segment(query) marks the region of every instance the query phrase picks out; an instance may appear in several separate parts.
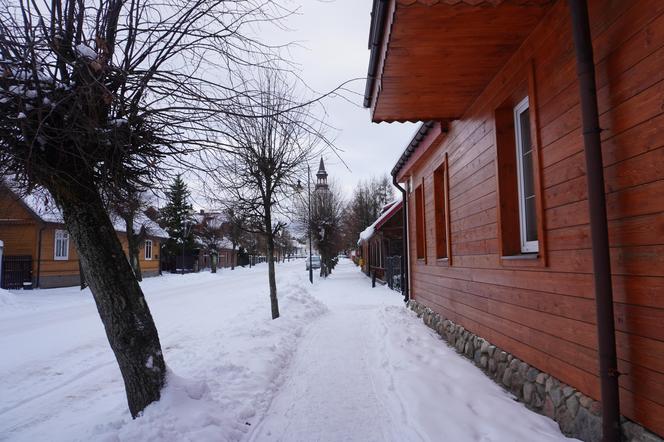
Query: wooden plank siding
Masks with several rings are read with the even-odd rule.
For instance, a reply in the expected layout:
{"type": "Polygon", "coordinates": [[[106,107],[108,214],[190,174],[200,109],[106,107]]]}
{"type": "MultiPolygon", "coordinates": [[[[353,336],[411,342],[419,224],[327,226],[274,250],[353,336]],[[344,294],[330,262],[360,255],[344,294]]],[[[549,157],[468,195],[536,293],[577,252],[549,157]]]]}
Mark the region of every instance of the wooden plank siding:
{"type": "MultiPolygon", "coordinates": [[[[424,191],[426,258],[418,260],[415,241],[410,242],[411,297],[533,365],[599,400],[597,345],[588,208],[579,99],[570,20],[565,1],[558,1],[460,120],[449,123],[448,132],[413,165],[402,171],[400,178],[411,178],[412,185],[433,189],[433,175],[447,154],[449,175],[451,266],[437,262],[434,192],[424,191]],[[500,262],[494,111],[511,92],[527,81],[527,70],[533,63],[539,147],[546,265],[537,266],[500,262]]],[[[598,95],[603,147],[616,320],[622,413],[664,437],[664,2],[654,0],[614,1],[590,1],[591,23],[597,73],[598,95]]],[[[417,238],[414,193],[409,193],[409,238],[417,238]]]]}
{"type": "MultiPolygon", "coordinates": [[[[37,270],[39,266],[39,278],[79,276],[79,260],[75,246],[71,237],[69,243],[69,254],[67,260],[54,260],[55,248],[55,230],[64,229],[64,225],[52,223],[43,223],[36,220],[32,214],[1,186],[0,188],[3,192],[0,196],[0,239],[4,241],[4,255],[31,255],[33,260],[33,278],[37,278],[37,270]],[[39,237],[41,229],[41,253],[39,253],[39,237]],[[41,265],[37,266],[40,258],[41,265]]],[[[141,247],[139,258],[141,269],[144,274],[156,274],[159,270],[160,239],[152,238],[152,260],[145,260],[144,243],[141,247]]],[[[122,232],[117,232],[125,252],[127,252],[127,243],[126,234],[122,232]]]]}
{"type": "MultiPolygon", "coordinates": [[[[41,274],[41,276],[70,275],[79,275],[79,258],[73,240],[70,238],[69,247],[69,259],[65,260],[54,260],[54,248],[55,230],[63,228],[63,226],[49,225],[42,233],[41,274]]],[[[139,260],[142,273],[151,273],[158,272],[159,268],[159,256],[160,244],[159,240],[152,238],[153,260],[146,260],[144,253],[144,243],[141,247],[139,255],[139,260]]],[[[126,235],[121,232],[117,232],[123,248],[126,254],[128,249],[126,235]]],[[[36,263],[37,255],[33,256],[36,263]]]]}

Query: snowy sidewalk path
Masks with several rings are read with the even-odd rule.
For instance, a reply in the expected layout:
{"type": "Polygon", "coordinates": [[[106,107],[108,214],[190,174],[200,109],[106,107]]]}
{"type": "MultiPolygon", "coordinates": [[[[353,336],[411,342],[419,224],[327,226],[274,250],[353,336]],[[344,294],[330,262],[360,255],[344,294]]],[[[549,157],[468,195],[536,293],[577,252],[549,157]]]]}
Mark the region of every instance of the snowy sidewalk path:
{"type": "Polygon", "coordinates": [[[528,410],[486,377],[480,370],[449,348],[412,313],[404,308],[401,296],[383,287],[371,288],[369,280],[345,260],[328,280],[318,282],[314,295],[329,307],[329,312],[308,326],[287,374],[287,380],[277,394],[263,420],[254,429],[249,438],[250,442],[279,441],[362,441],[451,441],[540,441],[569,440],[560,433],[555,423],[528,410]]]}
{"type": "Polygon", "coordinates": [[[372,346],[376,344],[372,329],[376,318],[366,314],[366,309],[357,310],[348,306],[342,307],[316,322],[309,330],[309,334],[303,339],[283,390],[273,403],[268,418],[262,425],[253,440],[306,441],[318,441],[322,440],[339,441],[353,440],[357,441],[412,440],[414,435],[408,433],[399,435],[400,429],[392,425],[390,413],[381,403],[384,399],[382,393],[376,390],[373,374],[372,346]]]}
{"type": "Polygon", "coordinates": [[[158,328],[165,357],[171,371],[160,401],[149,406],[141,418],[132,421],[128,413],[122,380],[89,291],[70,288],[11,293],[0,290],[0,441],[197,441],[285,441],[400,441],[565,441],[554,422],[530,412],[491,381],[471,363],[455,353],[404,306],[400,295],[384,287],[370,288],[370,281],[348,260],[343,260],[330,278],[309,284],[303,259],[277,266],[277,279],[281,317],[271,321],[265,264],[254,268],[146,279],[142,285],[158,328]]]}

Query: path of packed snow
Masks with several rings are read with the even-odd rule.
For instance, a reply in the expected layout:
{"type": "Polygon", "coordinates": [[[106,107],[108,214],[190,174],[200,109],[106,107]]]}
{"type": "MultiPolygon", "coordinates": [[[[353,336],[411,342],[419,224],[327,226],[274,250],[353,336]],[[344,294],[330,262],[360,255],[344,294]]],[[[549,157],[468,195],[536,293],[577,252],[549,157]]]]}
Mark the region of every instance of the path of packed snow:
{"type": "Polygon", "coordinates": [[[160,402],[148,407],[142,418],[132,421],[128,414],[121,379],[89,292],[72,288],[0,294],[0,440],[203,441],[235,440],[270,441],[538,441],[565,440],[553,422],[527,410],[446,345],[404,306],[399,295],[381,286],[371,290],[370,283],[350,261],[343,261],[330,278],[309,284],[302,260],[278,265],[278,284],[282,318],[271,321],[264,266],[212,274],[176,275],[148,279],[142,284],[159,330],[169,370],[169,383],[160,402]]]}

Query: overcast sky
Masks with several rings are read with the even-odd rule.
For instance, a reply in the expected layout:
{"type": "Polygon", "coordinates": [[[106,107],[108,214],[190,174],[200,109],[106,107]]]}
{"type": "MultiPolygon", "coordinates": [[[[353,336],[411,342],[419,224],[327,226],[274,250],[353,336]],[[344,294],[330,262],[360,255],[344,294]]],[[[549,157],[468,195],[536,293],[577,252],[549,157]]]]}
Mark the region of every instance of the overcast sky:
{"type": "MultiPolygon", "coordinates": [[[[324,102],[327,113],[326,123],[335,129],[329,135],[334,136],[337,153],[330,151],[323,154],[330,180],[339,186],[345,197],[349,198],[358,182],[376,176],[389,173],[418,126],[411,123],[387,123],[375,124],[370,121],[370,112],[362,106],[369,58],[368,39],[372,0],[282,0],[282,4],[297,12],[286,19],[281,26],[288,28],[284,30],[268,27],[260,31],[259,39],[268,44],[280,45],[294,42],[282,56],[295,63],[299,75],[311,90],[306,92],[309,97],[329,92],[348,80],[359,79],[346,86],[356,93],[344,93],[345,98],[328,98],[324,102]]],[[[209,206],[197,188],[197,180],[191,180],[190,187],[193,191],[195,209],[209,206]]],[[[319,158],[311,163],[313,174],[318,169],[319,158]]],[[[303,93],[307,90],[303,85],[303,93]]]]}
{"type": "MultiPolygon", "coordinates": [[[[292,4],[299,6],[298,14],[289,18],[285,23],[291,30],[284,34],[289,41],[297,41],[303,47],[293,47],[290,52],[292,59],[300,65],[302,77],[310,87],[319,92],[325,92],[350,79],[366,77],[369,59],[368,40],[372,0],[300,0],[292,4]]],[[[326,101],[329,124],[339,130],[335,143],[340,150],[340,155],[350,170],[331,152],[325,155],[326,168],[329,174],[342,188],[346,196],[350,196],[357,182],[390,171],[416,129],[415,124],[387,123],[371,123],[369,110],[362,107],[365,80],[357,80],[349,86],[357,95],[345,94],[354,101],[350,103],[340,98],[326,101]]],[[[311,167],[317,169],[318,161],[311,167]]]]}

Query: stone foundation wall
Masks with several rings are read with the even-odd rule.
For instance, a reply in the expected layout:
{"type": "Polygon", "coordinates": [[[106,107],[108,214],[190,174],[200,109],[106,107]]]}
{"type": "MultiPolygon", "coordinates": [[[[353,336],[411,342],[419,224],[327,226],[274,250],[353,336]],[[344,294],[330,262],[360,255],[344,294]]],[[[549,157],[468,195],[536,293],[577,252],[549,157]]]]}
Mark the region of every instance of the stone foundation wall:
{"type": "MultiPolygon", "coordinates": [[[[524,362],[450,320],[444,318],[429,308],[411,299],[407,305],[419,316],[423,318],[424,323],[435,331],[452,347],[469,359],[488,376],[532,410],[549,417],[558,423],[563,434],[589,442],[601,441],[601,404],[570,386],[524,362]]],[[[625,442],[662,442],[662,439],[635,423],[623,418],[623,433],[625,442]]]]}

